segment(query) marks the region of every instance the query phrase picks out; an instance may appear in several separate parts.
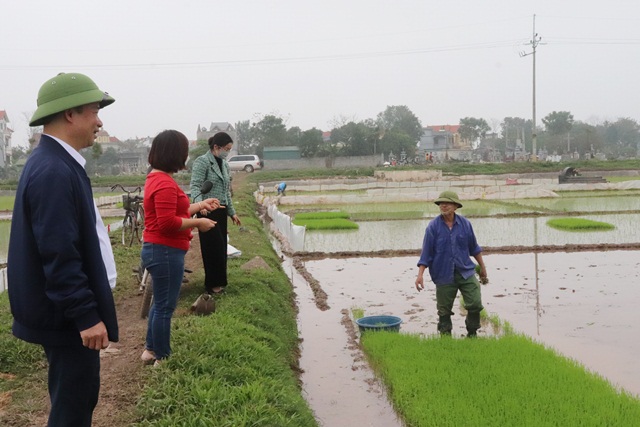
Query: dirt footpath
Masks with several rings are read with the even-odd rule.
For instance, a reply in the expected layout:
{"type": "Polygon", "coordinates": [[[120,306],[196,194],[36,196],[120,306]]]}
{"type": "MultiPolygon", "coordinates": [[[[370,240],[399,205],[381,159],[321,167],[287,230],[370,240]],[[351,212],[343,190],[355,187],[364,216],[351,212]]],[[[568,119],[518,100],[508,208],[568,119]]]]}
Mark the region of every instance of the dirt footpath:
{"type": "MultiPolygon", "coordinates": [[[[140,356],[144,348],[144,342],[147,326],[147,319],[141,319],[140,312],[141,296],[137,294],[135,279],[124,277],[120,285],[129,286],[134,290],[116,301],[120,334],[120,342],[114,343],[101,354],[101,391],[98,405],[94,413],[93,427],[108,427],[127,426],[131,424],[136,405],[145,381],[145,377],[151,368],[140,363],[140,356]]],[[[193,271],[202,268],[202,262],[197,231],[195,232],[191,247],[185,259],[185,267],[193,271]]]]}

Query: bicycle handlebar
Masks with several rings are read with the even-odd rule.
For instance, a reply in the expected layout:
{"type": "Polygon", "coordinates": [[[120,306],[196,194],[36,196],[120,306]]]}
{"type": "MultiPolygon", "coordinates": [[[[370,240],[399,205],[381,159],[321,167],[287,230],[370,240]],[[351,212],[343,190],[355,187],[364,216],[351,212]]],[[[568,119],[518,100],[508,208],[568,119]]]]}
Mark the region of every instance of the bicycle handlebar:
{"type": "Polygon", "coordinates": [[[137,187],[132,190],[128,190],[124,188],[121,184],[116,184],[111,187],[111,191],[113,191],[117,188],[119,187],[120,188],[129,195],[132,193],[136,192],[140,193],[142,189],[141,188],[140,186],[137,187]]]}

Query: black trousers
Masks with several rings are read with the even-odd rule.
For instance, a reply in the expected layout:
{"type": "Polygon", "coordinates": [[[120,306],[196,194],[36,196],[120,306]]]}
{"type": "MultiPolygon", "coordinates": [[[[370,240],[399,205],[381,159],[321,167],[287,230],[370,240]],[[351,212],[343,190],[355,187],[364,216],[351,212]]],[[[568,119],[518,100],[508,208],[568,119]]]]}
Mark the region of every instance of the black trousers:
{"type": "Polygon", "coordinates": [[[43,346],[46,355],[49,363],[48,388],[51,401],[51,409],[48,422],[48,427],[91,427],[93,412],[98,400],[100,385],[100,364],[99,351],[89,349],[83,346],[79,338],[78,343],[71,346],[43,346]]]}
{"type": "Polygon", "coordinates": [[[228,217],[226,208],[220,208],[209,213],[207,217],[216,222],[216,226],[207,232],[199,232],[200,245],[205,273],[205,290],[209,292],[214,288],[227,286],[227,225],[228,217]]]}

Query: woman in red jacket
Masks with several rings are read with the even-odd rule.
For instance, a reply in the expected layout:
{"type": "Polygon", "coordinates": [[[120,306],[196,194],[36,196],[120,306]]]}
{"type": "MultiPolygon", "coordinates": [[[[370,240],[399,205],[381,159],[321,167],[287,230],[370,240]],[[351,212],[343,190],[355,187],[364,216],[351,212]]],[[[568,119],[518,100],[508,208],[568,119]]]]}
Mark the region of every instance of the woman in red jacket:
{"type": "Polygon", "coordinates": [[[192,219],[192,215],[204,209],[211,211],[217,209],[220,205],[218,199],[212,198],[191,204],[188,197],[172,177],[174,173],[184,169],[188,154],[188,141],[185,135],[175,130],[165,130],[154,138],[148,159],[152,169],[146,177],[144,193],[145,225],[141,255],[143,266],[150,272],[153,282],[153,304],[149,313],[145,349],[140,359],[147,364],[156,363],[166,358],[171,354],[170,341],[171,318],[175,309],[184,273],[184,260],[192,238],[191,229],[196,228],[202,232],[210,230],[217,223],[205,217],[192,219]]]}

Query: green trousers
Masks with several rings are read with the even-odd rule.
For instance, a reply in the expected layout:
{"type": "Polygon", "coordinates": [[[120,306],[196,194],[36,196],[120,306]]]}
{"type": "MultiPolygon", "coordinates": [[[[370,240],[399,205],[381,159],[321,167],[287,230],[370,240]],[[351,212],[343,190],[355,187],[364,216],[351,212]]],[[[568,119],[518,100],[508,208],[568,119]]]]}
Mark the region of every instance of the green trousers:
{"type": "Polygon", "coordinates": [[[438,331],[442,334],[451,335],[452,325],[451,316],[453,313],[452,309],[459,289],[464,301],[464,306],[467,311],[467,316],[465,322],[466,328],[469,336],[475,336],[477,331],[480,327],[480,313],[483,308],[481,297],[480,285],[475,274],[465,280],[460,273],[456,271],[454,273],[454,283],[450,285],[436,285],[436,292],[437,311],[439,316],[438,331]]]}

